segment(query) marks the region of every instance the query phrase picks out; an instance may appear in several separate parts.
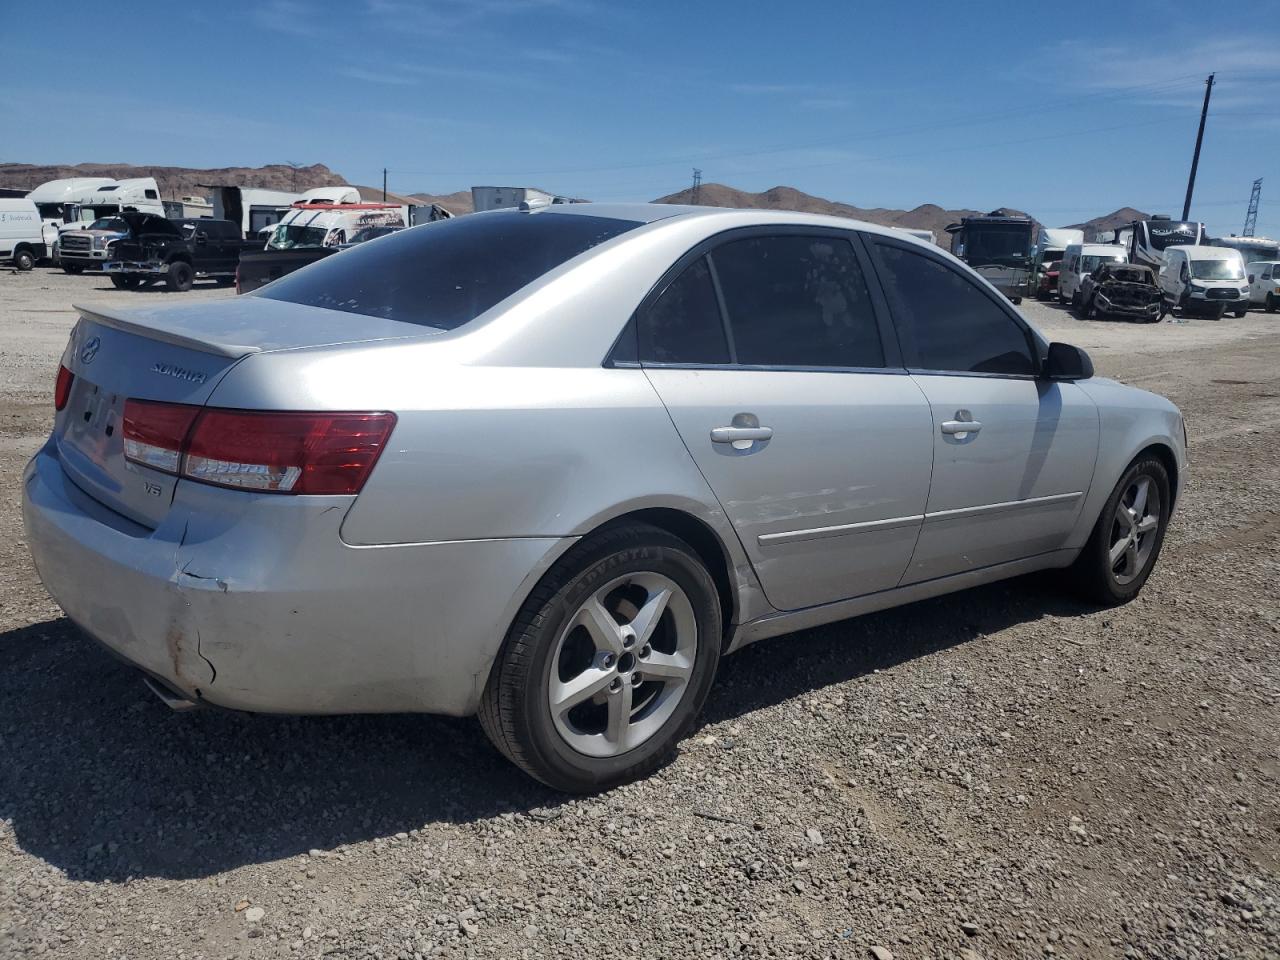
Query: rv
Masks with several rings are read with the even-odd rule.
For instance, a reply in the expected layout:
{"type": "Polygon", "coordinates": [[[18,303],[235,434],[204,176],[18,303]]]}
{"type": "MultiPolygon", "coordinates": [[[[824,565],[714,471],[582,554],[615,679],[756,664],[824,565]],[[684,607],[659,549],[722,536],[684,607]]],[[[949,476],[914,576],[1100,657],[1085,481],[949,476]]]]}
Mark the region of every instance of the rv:
{"type": "Polygon", "coordinates": [[[1204,223],[1189,221],[1173,221],[1167,216],[1155,215],[1149,219],[1132,221],[1129,225],[1113,232],[1114,241],[1125,247],[1128,262],[1150,266],[1158,273],[1166,263],[1165,251],[1174,246],[1200,245],[1205,243],[1204,223]]]}
{"type": "Polygon", "coordinates": [[[212,218],[213,212],[212,204],[205,197],[191,196],[185,196],[179,199],[162,201],[167,219],[176,220],[208,218],[212,218]]]}
{"type": "Polygon", "coordinates": [[[265,228],[278,223],[291,209],[293,204],[302,199],[303,194],[247,187],[199,184],[209,190],[212,203],[212,218],[229,220],[238,223],[245,239],[253,239],[265,228]]]}
{"type": "Polygon", "coordinates": [[[523,205],[532,208],[572,202],[569,198],[552,194],[535,188],[519,187],[473,186],[471,189],[474,211],[481,212],[498,209],[519,208],[523,205]]]}
{"type": "Polygon", "coordinates": [[[1025,216],[1011,214],[1003,210],[997,210],[983,216],[963,218],[959,223],[950,225],[945,229],[952,235],[951,248],[953,254],[968,264],[1015,304],[1034,291],[1033,258],[1035,241],[1033,220],[1025,216]]]}
{"type": "Polygon", "coordinates": [[[1280,242],[1264,237],[1246,237],[1232,235],[1228,237],[1209,240],[1210,245],[1224,247],[1239,250],[1246,264],[1257,262],[1270,262],[1280,260],[1280,242]]]}

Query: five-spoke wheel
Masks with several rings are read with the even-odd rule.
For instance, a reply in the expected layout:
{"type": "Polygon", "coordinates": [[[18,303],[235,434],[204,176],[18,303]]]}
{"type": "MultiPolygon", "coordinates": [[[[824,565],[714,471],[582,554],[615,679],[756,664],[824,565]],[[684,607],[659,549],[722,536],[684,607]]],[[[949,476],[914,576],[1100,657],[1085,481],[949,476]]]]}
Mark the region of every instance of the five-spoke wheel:
{"type": "Polygon", "coordinates": [[[481,723],[497,747],[530,774],[558,789],[579,792],[602,789],[645,775],[666,760],[695,720],[715,674],[722,637],[720,604],[715,585],[701,558],[688,544],[659,528],[637,525],[608,529],[580,543],[561,560],[534,590],[509,632],[487,684],[480,711],[481,723]]]}
{"type": "Polygon", "coordinates": [[[1073,566],[1076,583],[1089,598],[1108,605],[1127,602],[1138,594],[1153,568],[1162,544],[1172,502],[1171,485],[1167,468],[1159,457],[1146,453],[1132,463],[1111,493],[1099,516],[1089,539],[1073,566]]]}

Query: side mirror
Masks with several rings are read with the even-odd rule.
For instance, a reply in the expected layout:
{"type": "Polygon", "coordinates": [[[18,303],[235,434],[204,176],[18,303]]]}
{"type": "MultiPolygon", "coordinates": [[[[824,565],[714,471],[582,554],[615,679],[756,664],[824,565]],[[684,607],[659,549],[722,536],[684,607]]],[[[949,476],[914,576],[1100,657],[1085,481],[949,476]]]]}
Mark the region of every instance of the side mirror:
{"type": "Polygon", "coordinates": [[[1073,381],[1091,378],[1094,374],[1094,368],[1090,356],[1082,349],[1065,343],[1055,342],[1050,344],[1041,374],[1048,379],[1058,381],[1073,381]]]}

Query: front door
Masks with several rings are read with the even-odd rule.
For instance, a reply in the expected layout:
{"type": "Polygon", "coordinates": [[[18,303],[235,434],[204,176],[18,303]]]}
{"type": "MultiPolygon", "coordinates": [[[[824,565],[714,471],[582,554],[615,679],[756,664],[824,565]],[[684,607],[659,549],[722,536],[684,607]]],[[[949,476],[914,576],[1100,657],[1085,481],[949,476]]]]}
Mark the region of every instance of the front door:
{"type": "Polygon", "coordinates": [[[882,336],[883,313],[874,307],[865,277],[866,257],[855,237],[835,231],[780,234],[736,233],[690,260],[638,314],[640,359],[689,451],[723,507],[754,566],[769,602],[779,609],[792,610],[895,587],[907,567],[924,515],[932,457],[932,421],[924,395],[900,365],[896,348],[882,336]]]}
{"type": "Polygon", "coordinates": [[[887,240],[876,245],[883,281],[913,377],[926,396],[932,413],[934,455],[932,482],[920,538],[903,583],[914,583],[1061,549],[1074,527],[1092,478],[1099,437],[1098,413],[1091,399],[1076,385],[1039,379],[1036,341],[1013,309],[944,260],[887,240]]]}

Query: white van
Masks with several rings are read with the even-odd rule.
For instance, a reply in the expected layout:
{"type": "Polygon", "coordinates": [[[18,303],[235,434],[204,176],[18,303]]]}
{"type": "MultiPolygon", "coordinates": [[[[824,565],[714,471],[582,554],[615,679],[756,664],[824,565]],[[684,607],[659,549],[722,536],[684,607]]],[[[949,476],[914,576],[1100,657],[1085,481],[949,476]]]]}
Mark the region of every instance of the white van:
{"type": "Polygon", "coordinates": [[[1161,271],[1159,280],[1166,307],[1179,309],[1186,313],[1197,313],[1218,320],[1229,310],[1237,317],[1245,317],[1249,303],[1249,288],[1240,251],[1228,247],[1195,245],[1191,246],[1171,246],[1164,251],[1165,265],[1161,271]]]}
{"type": "Polygon", "coordinates": [[[1280,308],[1280,261],[1249,262],[1246,266],[1247,280],[1250,286],[1249,305],[1262,305],[1269,314],[1280,308]]]}
{"type": "Polygon", "coordinates": [[[274,227],[266,245],[266,250],[283,250],[306,248],[338,247],[347,243],[357,232],[370,227],[392,227],[403,228],[408,226],[408,209],[404,205],[371,203],[299,203],[274,227]]]}
{"type": "Polygon", "coordinates": [[[20,271],[30,271],[37,261],[44,258],[46,250],[42,232],[42,220],[35,202],[24,198],[0,198],[0,262],[11,263],[20,271]]]}
{"type": "Polygon", "coordinates": [[[1124,247],[1114,244],[1086,243],[1074,243],[1066,246],[1060,268],[1058,286],[1058,298],[1061,302],[1079,306],[1081,280],[1104,262],[1128,262],[1124,247]]]}

